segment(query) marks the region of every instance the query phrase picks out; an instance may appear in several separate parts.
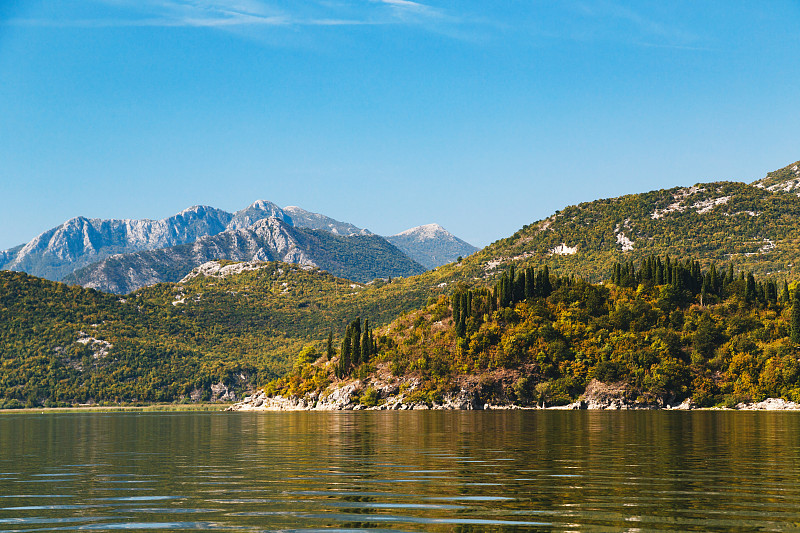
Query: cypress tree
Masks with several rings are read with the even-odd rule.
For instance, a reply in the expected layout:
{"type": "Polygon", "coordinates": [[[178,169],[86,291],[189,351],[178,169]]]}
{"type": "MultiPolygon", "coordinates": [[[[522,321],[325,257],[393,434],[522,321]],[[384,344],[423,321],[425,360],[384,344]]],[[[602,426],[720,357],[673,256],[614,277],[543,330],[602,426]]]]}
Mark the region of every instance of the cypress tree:
{"type": "Polygon", "coordinates": [[[699,290],[702,286],[703,278],[699,262],[695,261],[691,265],[692,283],[692,290],[695,291],[699,290]]]}
{"type": "Polygon", "coordinates": [[[756,293],[758,301],[765,303],[767,302],[767,295],[765,287],[763,283],[757,281],[756,286],[756,293]]]}
{"type": "Polygon", "coordinates": [[[790,340],[796,344],[800,343],[800,294],[795,290],[791,312],[790,333],[790,340]]]}
{"type": "Polygon", "coordinates": [[[469,291],[460,294],[460,306],[461,310],[460,319],[456,326],[456,334],[460,337],[464,337],[466,332],[466,321],[469,316],[469,307],[470,303],[469,298],[469,291]]]}
{"type": "MultiPolygon", "coordinates": [[[[461,299],[459,293],[454,293],[451,298],[453,313],[452,311],[453,321],[456,326],[460,322],[461,310],[461,299]]],[[[495,291],[496,293],[496,286],[495,291]]]]}
{"type": "Polygon", "coordinates": [[[778,293],[777,288],[777,284],[773,281],[768,281],[765,285],[766,294],[766,298],[769,303],[776,304],[777,302],[777,297],[778,293]]]}
{"type": "Polygon", "coordinates": [[[351,328],[348,326],[342,341],[341,352],[339,363],[339,377],[342,378],[348,374],[349,372],[351,361],[351,328]]]}
{"type": "Polygon", "coordinates": [[[362,362],[361,355],[361,328],[360,317],[358,317],[352,322],[351,337],[352,362],[353,366],[358,366],[362,362]]]}
{"type": "Polygon", "coordinates": [[[664,284],[673,284],[673,266],[671,262],[671,259],[668,255],[665,260],[664,271],[664,284]]]}
{"type": "Polygon", "coordinates": [[[640,263],[639,274],[642,281],[646,281],[651,279],[649,264],[649,258],[644,258],[640,263]]]}
{"type": "Polygon", "coordinates": [[[549,269],[546,264],[543,269],[542,280],[542,292],[543,292],[542,296],[547,297],[552,293],[552,285],[550,279],[549,269]]]}
{"type": "Polygon", "coordinates": [[[711,275],[707,275],[703,277],[703,283],[702,281],[701,291],[703,295],[713,292],[712,282],[711,275]]]}
{"type": "Polygon", "coordinates": [[[364,363],[368,362],[371,355],[370,337],[369,326],[369,322],[367,318],[364,324],[364,329],[361,338],[361,358],[364,363]]]}
{"type": "MultiPolygon", "coordinates": [[[[719,294],[719,277],[715,265],[712,264],[710,269],[708,273],[710,293],[711,292],[715,294],[719,294]]],[[[705,283],[705,276],[704,281],[705,283]]]]}
{"type": "Polygon", "coordinates": [[[755,301],[757,297],[757,289],[754,277],[751,271],[747,275],[745,287],[745,300],[749,303],[755,301]]]}
{"type": "Polygon", "coordinates": [[[790,300],[790,295],[788,287],[788,282],[784,281],[782,289],[780,293],[779,300],[782,304],[788,304],[790,300]]]}
{"type": "Polygon", "coordinates": [[[333,358],[335,354],[334,352],[333,343],[333,334],[330,330],[327,342],[327,349],[326,354],[328,361],[332,361],[333,358]]]}
{"type": "Polygon", "coordinates": [[[525,275],[525,289],[524,291],[526,300],[534,296],[535,279],[534,278],[535,274],[533,268],[527,268],[525,275]]]}
{"type": "Polygon", "coordinates": [[[514,269],[513,264],[510,269],[510,275],[507,271],[503,277],[503,303],[502,307],[507,307],[512,304],[513,296],[513,283],[514,269]]]}

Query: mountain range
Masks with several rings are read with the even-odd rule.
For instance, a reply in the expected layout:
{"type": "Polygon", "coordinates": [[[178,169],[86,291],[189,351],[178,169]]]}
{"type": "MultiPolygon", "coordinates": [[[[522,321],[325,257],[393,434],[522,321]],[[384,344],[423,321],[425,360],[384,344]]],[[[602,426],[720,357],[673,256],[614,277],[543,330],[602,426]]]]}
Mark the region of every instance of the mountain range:
{"type": "Polygon", "coordinates": [[[193,268],[211,259],[246,260],[285,260],[322,268],[357,281],[368,281],[376,277],[406,276],[421,272],[423,267],[434,268],[478,249],[450,234],[438,225],[423,226],[384,238],[351,224],[293,206],[283,208],[260,199],[246,208],[233,213],[205,206],[195,206],[163,220],[108,220],[77,217],[40,235],[28,243],[0,253],[0,269],[15,270],[57,281],[61,280],[111,292],[127,292],[154,283],[179,280],[193,268]]]}
{"type": "Polygon", "coordinates": [[[360,282],[367,282],[377,278],[412,276],[426,271],[423,267],[402,253],[385,239],[370,233],[341,235],[322,230],[293,227],[284,220],[270,216],[244,228],[223,231],[215,235],[202,237],[195,242],[171,247],[112,256],[82,268],[66,276],[64,282],[124,295],[136,289],[161,282],[177,282],[199,265],[217,259],[240,261],[280,261],[308,267],[319,267],[337,276],[360,282]]]}

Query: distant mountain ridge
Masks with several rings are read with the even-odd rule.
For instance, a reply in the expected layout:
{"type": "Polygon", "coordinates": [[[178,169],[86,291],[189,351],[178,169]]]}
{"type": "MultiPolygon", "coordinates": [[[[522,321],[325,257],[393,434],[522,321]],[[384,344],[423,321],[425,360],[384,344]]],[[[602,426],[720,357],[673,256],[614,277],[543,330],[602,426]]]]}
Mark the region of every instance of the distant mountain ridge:
{"type": "MultiPolygon", "coordinates": [[[[272,217],[291,227],[322,230],[344,237],[374,235],[368,230],[293,206],[282,208],[271,202],[259,200],[242,210],[232,213],[206,206],[195,206],[162,220],[89,219],[84,217],[76,217],[43,233],[28,243],[0,252],[0,269],[22,271],[52,280],[79,279],[69,274],[88,266],[115,257],[112,263],[91,269],[93,283],[122,286],[137,285],[145,279],[164,281],[163,274],[169,272],[167,279],[172,279],[175,269],[183,270],[176,265],[155,265],[156,258],[180,258],[179,263],[183,266],[187,257],[185,251],[138,256],[130,261],[129,268],[147,268],[141,272],[127,274],[122,278],[101,282],[97,277],[101,271],[109,272],[110,264],[120,265],[119,255],[164,249],[193,243],[204,237],[211,237],[227,231],[235,231],[250,227],[262,220],[272,217]]],[[[405,246],[402,251],[414,260],[421,256],[426,266],[430,264],[428,260],[430,243],[421,244],[419,254],[411,247],[405,246]]],[[[235,259],[249,256],[238,251],[227,258],[223,252],[231,247],[217,246],[220,255],[210,259],[235,259]]],[[[214,247],[205,243],[199,247],[194,257],[208,256],[214,247]]],[[[440,263],[447,262],[446,253],[436,252],[440,263]]],[[[383,271],[369,267],[364,272],[383,271]]],[[[455,252],[448,260],[464,254],[455,252]]],[[[343,268],[340,273],[351,272],[351,268],[343,268]]],[[[399,271],[411,271],[406,266],[399,271]]],[[[353,274],[361,280],[363,275],[353,274]]],[[[393,272],[393,267],[383,270],[393,272]]]]}
{"type": "Polygon", "coordinates": [[[223,259],[235,261],[279,261],[309,267],[318,267],[334,275],[360,282],[367,282],[376,278],[403,277],[422,273],[426,269],[409,258],[380,236],[369,234],[337,235],[327,231],[293,227],[287,221],[271,216],[245,228],[227,230],[212,236],[202,237],[195,242],[172,247],[113,256],[78,270],[65,277],[63,282],[115,293],[126,294],[140,288],[162,282],[177,282],[197,267],[212,260],[223,259]]]}
{"type": "Polygon", "coordinates": [[[460,256],[465,257],[479,250],[475,247],[453,235],[439,225],[434,223],[412,228],[391,236],[387,236],[386,239],[417,262],[430,269],[435,268],[450,262],[460,256]]]}
{"type": "Polygon", "coordinates": [[[74,270],[114,255],[168,247],[193,242],[204,236],[214,235],[226,230],[245,227],[258,220],[274,216],[292,222],[290,218],[277,206],[269,202],[259,201],[240,211],[232,213],[206,206],[193,206],[173,216],[161,220],[135,219],[90,219],[83,217],[76,217],[41,234],[28,243],[4,252],[2,269],[24,271],[30,274],[58,281],[74,270]]]}
{"type": "Polygon", "coordinates": [[[359,228],[349,223],[339,221],[318,213],[313,213],[296,206],[288,206],[283,209],[283,212],[288,214],[296,227],[323,230],[339,235],[366,235],[373,234],[368,230],[359,228]]]}

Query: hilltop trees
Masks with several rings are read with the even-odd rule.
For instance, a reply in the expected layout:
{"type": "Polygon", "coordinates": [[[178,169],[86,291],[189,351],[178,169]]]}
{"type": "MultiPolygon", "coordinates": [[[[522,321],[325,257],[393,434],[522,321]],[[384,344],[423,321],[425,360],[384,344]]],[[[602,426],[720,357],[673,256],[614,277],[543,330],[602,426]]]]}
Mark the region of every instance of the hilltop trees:
{"type": "Polygon", "coordinates": [[[347,325],[341,346],[340,357],[335,367],[335,375],[340,379],[349,376],[353,369],[364,363],[368,362],[376,352],[376,348],[373,333],[370,327],[368,318],[364,323],[364,327],[362,332],[361,320],[359,316],[347,325]]]}
{"type": "Polygon", "coordinates": [[[491,290],[487,288],[465,289],[457,290],[451,297],[455,332],[458,337],[465,337],[469,331],[473,331],[493,313],[499,309],[511,307],[516,303],[533,298],[545,298],[552,294],[554,287],[571,282],[571,278],[562,278],[552,277],[547,266],[540,270],[529,268],[524,269],[517,273],[513,265],[503,273],[498,281],[491,290]]]}

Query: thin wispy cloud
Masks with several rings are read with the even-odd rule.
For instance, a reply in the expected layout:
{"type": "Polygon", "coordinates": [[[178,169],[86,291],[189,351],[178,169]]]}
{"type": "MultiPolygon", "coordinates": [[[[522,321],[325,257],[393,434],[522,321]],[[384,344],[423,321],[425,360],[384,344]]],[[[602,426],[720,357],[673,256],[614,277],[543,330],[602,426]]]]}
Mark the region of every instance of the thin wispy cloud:
{"type": "Polygon", "coordinates": [[[69,13],[60,14],[51,18],[16,18],[0,22],[5,25],[54,27],[208,27],[267,26],[277,27],[300,26],[338,26],[412,23],[424,19],[442,16],[440,11],[424,4],[407,0],[374,0],[359,8],[346,4],[317,2],[293,5],[290,9],[280,8],[271,2],[247,0],[94,0],[95,16],[75,16],[69,13]]]}
{"type": "Polygon", "coordinates": [[[703,39],[684,29],[679,21],[660,12],[657,6],[646,9],[612,0],[581,1],[544,8],[535,4],[524,10],[511,10],[501,4],[467,4],[406,0],[313,0],[304,2],[279,0],[87,0],[77,9],[55,5],[48,12],[48,17],[0,20],[0,24],[35,27],[66,27],[89,28],[122,27],[187,27],[216,29],[245,35],[249,38],[274,38],[274,33],[268,30],[365,26],[390,26],[414,28],[460,41],[510,41],[530,45],[542,39],[584,42],[617,42],[629,46],[703,50],[703,39]]]}
{"type": "Polygon", "coordinates": [[[409,13],[431,15],[439,15],[441,11],[425,4],[408,0],[378,0],[377,3],[383,4],[392,8],[398,12],[405,14],[409,13]]]}
{"type": "Polygon", "coordinates": [[[602,0],[594,2],[581,2],[573,5],[573,13],[577,13],[582,21],[576,26],[579,31],[569,36],[578,39],[600,39],[621,41],[627,44],[647,47],[670,48],[691,50],[706,49],[695,45],[701,40],[700,36],[688,31],[681,25],[664,17],[660,20],[653,14],[645,15],[642,11],[611,0],[602,0]]]}

